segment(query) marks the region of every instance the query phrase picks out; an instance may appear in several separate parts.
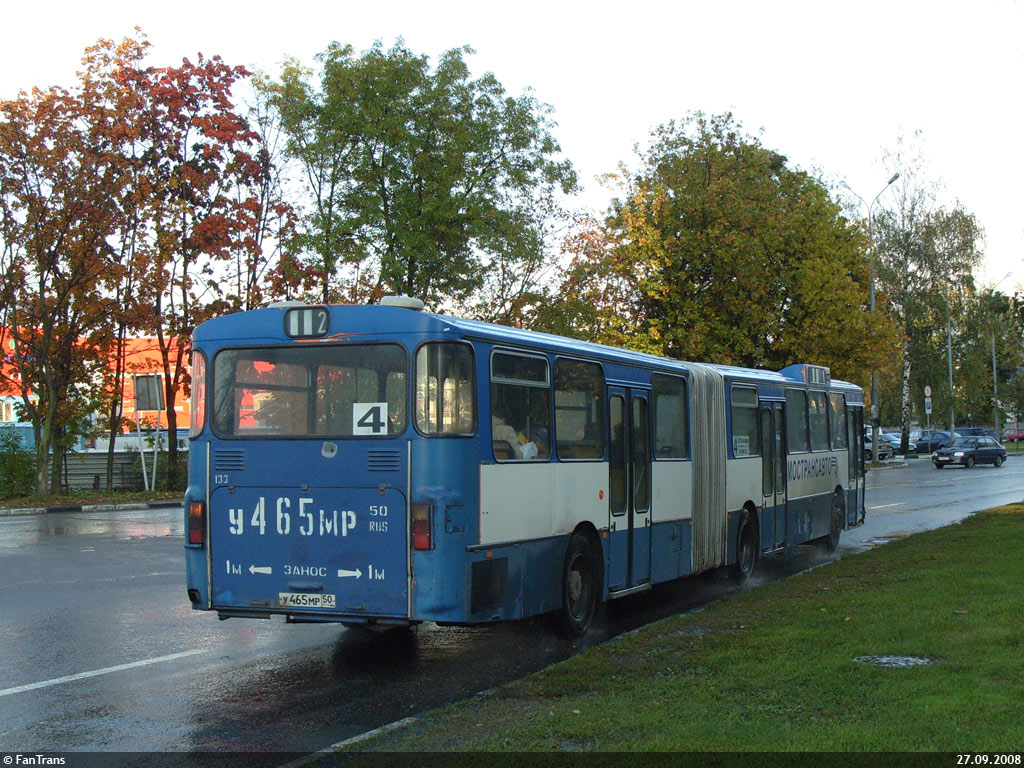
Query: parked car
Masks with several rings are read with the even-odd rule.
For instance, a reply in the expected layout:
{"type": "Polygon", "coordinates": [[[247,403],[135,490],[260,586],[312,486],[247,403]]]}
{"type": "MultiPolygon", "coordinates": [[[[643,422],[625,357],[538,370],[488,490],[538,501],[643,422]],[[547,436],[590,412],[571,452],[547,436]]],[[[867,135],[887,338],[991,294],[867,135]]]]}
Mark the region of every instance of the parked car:
{"type": "Polygon", "coordinates": [[[1002,442],[1017,442],[1024,439],[1024,430],[1013,428],[1008,428],[1004,433],[1002,442]]]}
{"type": "Polygon", "coordinates": [[[916,454],[928,454],[943,447],[951,442],[951,437],[948,432],[933,430],[919,430],[911,431],[910,440],[914,446],[916,454]]]}
{"type": "Polygon", "coordinates": [[[1006,459],[1006,449],[990,436],[969,436],[956,439],[949,445],[934,452],[932,456],[932,461],[936,468],[940,469],[951,464],[959,464],[967,468],[972,468],[975,464],[984,463],[991,463],[998,468],[1006,459]]]}
{"type": "MultiPolygon", "coordinates": [[[[901,433],[895,432],[891,432],[889,433],[880,433],[880,438],[886,440],[892,447],[895,454],[900,453],[901,433]]],[[[915,446],[913,442],[909,442],[907,454],[915,452],[915,446]]]]}
{"type": "MultiPolygon", "coordinates": [[[[894,455],[894,450],[891,444],[887,441],[883,439],[879,439],[878,446],[878,460],[891,459],[894,455]]],[[[863,441],[865,461],[871,462],[872,457],[872,439],[870,434],[866,434],[863,441]]]]}
{"type": "Polygon", "coordinates": [[[969,437],[986,436],[997,440],[997,437],[994,430],[985,428],[979,428],[961,427],[956,430],[956,435],[963,437],[969,437]]]}

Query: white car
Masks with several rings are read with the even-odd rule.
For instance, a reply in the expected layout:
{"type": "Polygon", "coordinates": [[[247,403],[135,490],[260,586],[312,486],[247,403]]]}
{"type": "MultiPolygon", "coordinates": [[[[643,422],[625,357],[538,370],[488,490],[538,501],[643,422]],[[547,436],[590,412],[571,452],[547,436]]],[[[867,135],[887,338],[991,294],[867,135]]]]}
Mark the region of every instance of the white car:
{"type": "MultiPolygon", "coordinates": [[[[892,458],[895,454],[894,450],[891,443],[884,439],[880,436],[878,443],[878,459],[883,460],[892,458]]],[[[863,442],[865,461],[870,462],[872,458],[872,439],[870,434],[864,436],[863,442]]]]}

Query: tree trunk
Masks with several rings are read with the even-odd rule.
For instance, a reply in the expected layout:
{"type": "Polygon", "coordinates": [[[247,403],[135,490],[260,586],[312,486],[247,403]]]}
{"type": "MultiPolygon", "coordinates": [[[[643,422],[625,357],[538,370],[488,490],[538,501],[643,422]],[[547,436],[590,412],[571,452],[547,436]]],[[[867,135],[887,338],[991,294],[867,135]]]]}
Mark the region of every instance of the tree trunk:
{"type": "Polygon", "coordinates": [[[126,332],[123,324],[118,331],[118,336],[115,345],[115,364],[114,387],[109,415],[109,429],[108,434],[109,440],[106,463],[106,488],[108,492],[113,490],[113,473],[116,437],[120,432],[122,423],[124,388],[123,378],[125,363],[125,340],[126,332]]]}
{"type": "Polygon", "coordinates": [[[50,483],[51,495],[59,495],[63,486],[62,477],[62,469],[64,453],[63,443],[62,439],[63,435],[61,431],[55,431],[55,439],[52,440],[50,454],[50,483]]]}
{"type": "Polygon", "coordinates": [[[56,445],[57,399],[51,393],[43,419],[42,427],[38,434],[36,449],[37,473],[37,493],[42,496],[55,493],[59,488],[59,473],[56,477],[57,483],[51,485],[50,457],[56,445]]]}
{"type": "Polygon", "coordinates": [[[909,336],[904,333],[903,348],[902,385],[901,416],[901,447],[905,456],[909,446],[909,430],[911,415],[911,388],[910,384],[912,365],[909,336]]]}
{"type": "Polygon", "coordinates": [[[166,473],[168,488],[173,489],[179,487],[178,457],[177,438],[177,415],[173,405],[167,409],[168,425],[168,455],[166,473]]]}

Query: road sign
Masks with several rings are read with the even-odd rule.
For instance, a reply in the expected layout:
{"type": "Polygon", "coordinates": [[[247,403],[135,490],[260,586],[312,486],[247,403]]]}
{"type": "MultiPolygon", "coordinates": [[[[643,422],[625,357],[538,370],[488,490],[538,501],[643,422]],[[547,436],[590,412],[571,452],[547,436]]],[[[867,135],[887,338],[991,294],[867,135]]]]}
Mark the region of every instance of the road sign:
{"type": "Polygon", "coordinates": [[[925,385],[924,390],[924,392],[926,399],[930,400],[930,399],[932,395],[932,389],[930,385],[925,385]]]}
{"type": "Polygon", "coordinates": [[[926,396],[924,401],[925,411],[926,415],[930,415],[932,412],[932,399],[930,396],[926,396]]]}

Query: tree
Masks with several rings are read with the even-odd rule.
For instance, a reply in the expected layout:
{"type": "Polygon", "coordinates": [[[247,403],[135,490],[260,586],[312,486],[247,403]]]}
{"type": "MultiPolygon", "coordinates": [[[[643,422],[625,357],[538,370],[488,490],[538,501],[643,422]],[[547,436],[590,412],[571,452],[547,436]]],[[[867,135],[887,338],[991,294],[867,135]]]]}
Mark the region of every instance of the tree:
{"type": "Polygon", "coordinates": [[[296,283],[301,283],[289,266],[290,248],[295,244],[295,229],[297,224],[293,207],[285,201],[283,167],[287,161],[284,155],[284,134],[266,102],[258,100],[248,109],[250,124],[257,137],[254,157],[259,169],[258,174],[247,179],[247,183],[236,188],[237,203],[243,214],[244,248],[235,249],[235,266],[233,272],[234,294],[229,297],[233,304],[244,310],[259,308],[266,294],[288,296],[296,283]]]}
{"type": "Polygon", "coordinates": [[[103,322],[90,331],[86,342],[89,350],[102,362],[97,374],[100,379],[99,405],[106,417],[108,442],[106,474],[106,489],[113,489],[116,436],[122,432],[123,419],[124,381],[129,372],[126,361],[128,334],[143,326],[153,307],[140,300],[140,281],[153,254],[145,218],[148,184],[142,169],[141,158],[146,151],[138,122],[130,118],[142,109],[141,95],[130,85],[136,78],[125,74],[140,68],[150,46],[140,31],[138,38],[125,37],[119,44],[104,38],[86,49],[83,64],[82,82],[97,104],[102,104],[106,113],[117,117],[104,128],[110,142],[109,162],[116,167],[122,179],[117,195],[110,200],[116,213],[108,237],[110,266],[101,283],[108,313],[103,322]]]}
{"type": "Polygon", "coordinates": [[[126,70],[122,72],[139,101],[134,119],[144,151],[136,160],[143,191],[142,203],[152,250],[140,286],[140,296],[153,308],[143,329],[156,335],[162,361],[165,410],[171,440],[168,445],[168,483],[177,486],[177,394],[190,386],[186,364],[193,328],[207,318],[238,307],[242,298],[224,290],[225,274],[238,253],[251,270],[260,245],[256,235],[263,223],[264,200],[260,196],[268,167],[252,156],[258,136],[235,110],[230,97],[231,87],[248,72],[243,68],[227,66],[218,56],[208,59],[200,55],[194,64],[186,58],[180,66],[126,70]]]}
{"type": "Polygon", "coordinates": [[[1024,414],[1024,359],[1024,321],[1024,298],[1018,291],[1010,300],[1009,317],[999,324],[1007,343],[1008,351],[1000,358],[1007,367],[1000,372],[999,400],[1004,410],[1015,417],[1015,424],[1019,427],[1021,414],[1024,414]]]}
{"type": "Polygon", "coordinates": [[[867,280],[866,239],[814,177],[788,167],[786,158],[743,133],[730,114],[710,117],[696,112],[680,122],[671,122],[657,129],[636,173],[621,172],[623,193],[598,231],[592,229],[576,240],[573,267],[566,276],[562,292],[570,296],[579,287],[588,301],[601,298],[585,285],[587,275],[598,275],[604,300],[593,316],[602,328],[602,338],[617,342],[625,336],[631,345],[677,358],[779,368],[797,361],[830,365],[839,377],[861,380],[887,339],[885,323],[866,312],[867,280]]]}
{"type": "MultiPolygon", "coordinates": [[[[976,421],[987,423],[990,416],[995,429],[1000,430],[1002,426],[1000,411],[1006,413],[1002,401],[1012,394],[1012,389],[1006,386],[1014,377],[1024,362],[1021,344],[1022,335],[1018,317],[1014,314],[1014,303],[1012,298],[993,289],[986,289],[975,294],[960,322],[962,339],[959,371],[962,396],[961,408],[976,421]]],[[[1012,402],[1006,404],[1012,409],[1012,402]]]]}
{"type": "Polygon", "coordinates": [[[109,315],[110,303],[101,284],[116,271],[107,239],[116,226],[117,200],[126,184],[111,136],[119,119],[88,78],[75,93],[57,88],[21,93],[16,99],[0,103],[0,237],[4,243],[0,268],[3,277],[2,324],[14,346],[11,357],[24,412],[32,423],[36,446],[37,492],[58,491],[63,450],[70,436],[67,427],[81,419],[97,362],[84,340],[109,315]]]}
{"type": "MultiPolygon", "coordinates": [[[[905,165],[902,169],[894,207],[878,214],[875,220],[880,269],[879,277],[890,308],[901,329],[902,341],[899,420],[905,449],[913,412],[912,392],[922,392],[925,385],[949,381],[949,361],[954,343],[959,347],[963,340],[959,324],[954,327],[954,318],[963,318],[974,293],[973,270],[981,257],[979,245],[982,233],[974,217],[958,206],[948,210],[935,205],[935,191],[921,179],[920,172],[905,165]]],[[[955,381],[953,392],[948,386],[935,386],[935,414],[949,414],[950,427],[955,422],[956,396],[955,381]]]]}
{"type": "MultiPolygon", "coordinates": [[[[52,455],[50,489],[57,490],[63,448],[93,409],[104,408],[112,438],[120,430],[126,336],[131,331],[156,335],[162,358],[167,424],[173,436],[177,428],[176,395],[188,387],[186,359],[194,326],[217,312],[253,306],[261,300],[260,286],[274,256],[273,248],[288,238],[289,209],[281,200],[272,157],[229,100],[231,87],[248,73],[215,57],[163,68],[142,66],[149,46],[142,35],[115,43],[106,39],[87,49],[76,89],[37,90],[0,104],[0,272],[4,279],[0,304],[4,331],[15,344],[7,362],[15,367],[25,412],[35,425],[39,491],[46,490],[45,462],[52,455]]],[[[169,443],[171,484],[175,484],[177,440],[169,443]]]]}
{"type": "MultiPolygon", "coordinates": [[[[319,57],[319,83],[313,84],[314,73],[292,60],[286,62],[277,81],[265,76],[255,80],[259,92],[276,113],[287,138],[287,154],[304,172],[307,198],[296,256],[287,267],[316,276],[316,299],[362,301],[390,293],[415,295],[430,303],[468,301],[497,269],[524,285],[521,272],[535,272],[545,241],[543,220],[536,215],[556,192],[573,193],[577,183],[569,162],[556,159],[560,150],[552,135],[551,109],[528,92],[517,98],[509,96],[491,73],[472,80],[464,58],[471,48],[445,51],[434,68],[399,42],[386,52],[379,43],[358,57],[351,47],[332,43],[319,57]]],[[[508,296],[508,284],[498,278],[499,292],[508,296]]]]}
{"type": "Polygon", "coordinates": [[[637,277],[625,261],[616,258],[611,237],[602,223],[588,216],[578,216],[563,244],[564,251],[570,255],[570,261],[556,274],[556,284],[544,291],[544,298],[534,305],[529,324],[531,328],[561,335],[654,353],[662,352],[658,341],[647,332],[644,299],[636,287],[637,277]]]}

